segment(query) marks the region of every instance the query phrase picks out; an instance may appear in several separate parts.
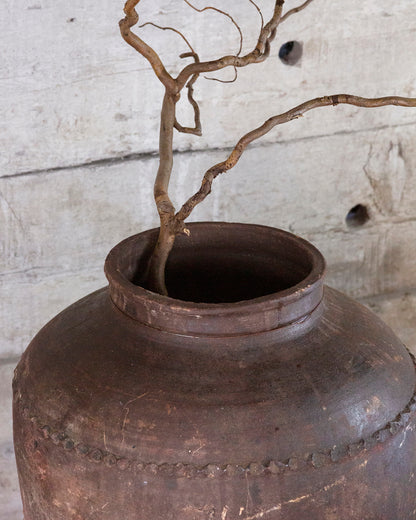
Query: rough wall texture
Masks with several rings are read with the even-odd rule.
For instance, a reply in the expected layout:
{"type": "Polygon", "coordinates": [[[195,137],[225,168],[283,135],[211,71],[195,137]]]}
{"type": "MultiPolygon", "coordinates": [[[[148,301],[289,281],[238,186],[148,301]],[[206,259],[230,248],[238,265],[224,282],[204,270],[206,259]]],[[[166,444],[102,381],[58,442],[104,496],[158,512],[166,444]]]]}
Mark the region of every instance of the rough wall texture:
{"type": "MultiPolygon", "coordinates": [[[[151,201],[153,176],[157,165],[158,112],[162,91],[147,63],[121,40],[117,26],[123,1],[4,0],[0,6],[0,45],[4,52],[0,64],[0,283],[1,291],[0,394],[0,520],[21,518],[11,441],[10,384],[13,367],[30,338],[48,319],[76,299],[105,283],[102,271],[103,260],[110,247],[127,235],[158,225],[151,201]]],[[[393,108],[370,110],[339,107],[322,109],[275,130],[249,150],[236,169],[216,181],[212,195],[193,215],[193,220],[225,220],[261,223],[286,228],[313,241],[325,255],[329,265],[328,282],[370,305],[393,326],[410,347],[416,350],[416,335],[412,320],[416,306],[416,209],[414,202],[416,191],[416,110],[393,108]],[[367,207],[369,222],[352,228],[346,225],[346,214],[359,203],[367,207]]],[[[200,81],[195,94],[201,105],[204,137],[175,135],[175,169],[172,188],[173,199],[179,204],[196,186],[205,169],[222,158],[239,136],[268,117],[316,95],[344,92],[367,96],[392,94],[416,96],[416,68],[414,62],[416,4],[407,0],[353,0],[349,1],[318,0],[280,27],[271,57],[266,63],[241,71],[235,84],[200,81]],[[295,66],[284,65],[277,56],[281,44],[294,40],[302,43],[303,56],[295,66]]],[[[206,60],[238,47],[237,32],[228,22],[212,12],[196,15],[182,1],[162,0],[157,3],[142,0],[142,22],[152,20],[161,25],[178,25],[206,60]]],[[[178,54],[186,50],[176,35],[146,27],[143,33],[156,49],[167,49],[163,56],[171,71],[179,70],[178,54]]],[[[252,46],[259,18],[251,3],[231,1],[226,6],[246,30],[245,48],[252,46]]],[[[191,121],[190,109],[183,102],[181,119],[191,121]]],[[[232,78],[232,71],[223,71],[220,78],[232,78]]],[[[266,15],[272,2],[263,0],[266,15]]]]}

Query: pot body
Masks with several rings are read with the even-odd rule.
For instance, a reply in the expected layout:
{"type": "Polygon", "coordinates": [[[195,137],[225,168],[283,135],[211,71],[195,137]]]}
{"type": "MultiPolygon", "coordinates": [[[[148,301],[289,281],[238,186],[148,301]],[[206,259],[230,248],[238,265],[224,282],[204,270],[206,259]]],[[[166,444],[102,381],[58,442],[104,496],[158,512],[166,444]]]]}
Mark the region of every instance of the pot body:
{"type": "Polygon", "coordinates": [[[390,329],[368,310],[334,290],[323,286],[324,260],[314,247],[289,233],[264,227],[232,224],[192,224],[190,239],[180,238],[168,266],[168,281],[177,299],[155,295],[137,285],[157,232],[146,232],[119,243],[106,260],[106,272],[111,284],[69,307],[45,326],[33,340],[17,366],[14,383],[14,428],[16,456],[26,520],[251,520],[264,519],[408,520],[416,518],[414,483],[416,465],[415,370],[412,358],[390,329]],[[190,303],[191,298],[221,303],[190,303]]]}

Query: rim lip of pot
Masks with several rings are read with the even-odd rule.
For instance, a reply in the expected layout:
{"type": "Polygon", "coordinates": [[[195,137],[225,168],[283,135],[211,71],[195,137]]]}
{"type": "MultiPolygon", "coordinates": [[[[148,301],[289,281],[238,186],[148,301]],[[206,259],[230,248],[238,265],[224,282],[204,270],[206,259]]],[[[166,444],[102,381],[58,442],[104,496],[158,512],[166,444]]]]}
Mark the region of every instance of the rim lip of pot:
{"type": "Polygon", "coordinates": [[[273,330],[296,323],[303,322],[316,316],[323,297],[323,282],[326,266],[324,258],[317,248],[305,240],[289,232],[275,228],[261,225],[220,222],[199,222],[186,224],[194,237],[200,231],[202,238],[207,230],[219,233],[225,230],[234,232],[249,232],[264,236],[266,244],[275,238],[286,241],[287,247],[293,246],[306,254],[312,265],[309,274],[298,283],[287,289],[252,299],[228,303],[196,303],[173,298],[155,293],[133,283],[123,271],[121,263],[123,258],[141,242],[148,247],[155,243],[159,228],[151,229],[127,238],[115,246],[109,253],[105,261],[104,271],[109,282],[109,289],[111,300],[120,311],[142,324],[165,331],[185,335],[221,336],[259,333],[273,330]]]}

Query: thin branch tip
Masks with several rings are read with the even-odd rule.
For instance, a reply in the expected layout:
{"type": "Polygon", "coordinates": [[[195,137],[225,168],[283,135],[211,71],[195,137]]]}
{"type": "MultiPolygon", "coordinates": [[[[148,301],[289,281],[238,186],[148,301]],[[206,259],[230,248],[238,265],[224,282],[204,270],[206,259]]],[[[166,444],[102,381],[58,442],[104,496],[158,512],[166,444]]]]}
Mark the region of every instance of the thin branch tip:
{"type": "Polygon", "coordinates": [[[187,200],[176,214],[175,218],[182,221],[189,217],[195,206],[202,202],[211,191],[212,183],[217,176],[233,168],[237,163],[248,145],[266,134],[276,126],[303,117],[305,113],[313,109],[328,106],[336,106],[342,104],[347,104],[365,108],[372,108],[390,105],[408,107],[416,107],[416,98],[409,98],[397,96],[390,96],[378,98],[367,98],[346,94],[335,94],[337,95],[326,96],[315,98],[305,102],[295,107],[284,113],[272,117],[268,119],[260,126],[241,137],[228,157],[222,162],[215,165],[206,171],[198,191],[187,200]]]}
{"type": "Polygon", "coordinates": [[[240,42],[239,46],[239,50],[237,54],[237,56],[241,53],[243,44],[243,35],[240,27],[238,24],[230,14],[222,10],[215,7],[209,6],[204,7],[202,8],[198,8],[192,4],[189,0],[183,0],[187,5],[199,13],[201,13],[206,11],[211,10],[220,14],[228,18],[236,28],[239,34],[240,42]]]}
{"type": "Polygon", "coordinates": [[[291,16],[301,11],[307,7],[313,0],[307,0],[300,5],[290,10],[282,16],[279,23],[283,23],[285,21],[291,16]]]}
{"type": "MultiPolygon", "coordinates": [[[[160,30],[167,31],[171,31],[179,35],[183,40],[186,44],[190,50],[189,54],[188,52],[183,54],[192,55],[196,55],[196,54],[192,46],[189,41],[184,35],[181,31],[178,30],[173,27],[167,26],[161,26],[153,22],[147,22],[137,27],[142,28],[146,26],[152,26],[160,30]]],[[[179,56],[182,57],[182,55],[179,56]]]]}
{"type": "Polygon", "coordinates": [[[139,19],[139,16],[135,9],[140,0],[128,0],[125,5],[124,10],[126,16],[119,23],[121,35],[125,41],[145,58],[148,60],[158,78],[166,88],[173,92],[176,88],[176,82],[167,71],[159,55],[145,42],[141,38],[131,31],[131,27],[137,24],[139,19]]]}
{"type": "Polygon", "coordinates": [[[326,106],[346,104],[367,108],[379,107],[389,105],[408,107],[416,107],[416,99],[397,96],[391,96],[379,98],[367,98],[346,94],[340,94],[318,97],[305,102],[283,113],[271,117],[261,125],[242,136],[225,160],[214,165],[205,172],[199,188],[177,211],[170,199],[168,191],[173,164],[173,131],[202,136],[200,108],[194,96],[194,86],[200,75],[214,73],[229,67],[234,68],[234,80],[222,80],[215,77],[206,78],[227,84],[236,81],[239,68],[256,63],[260,63],[269,57],[272,43],[275,37],[279,24],[306,8],[314,0],[307,0],[283,14],[284,0],[275,0],[273,12],[266,24],[261,10],[255,0],[249,0],[260,16],[261,25],[256,43],[250,52],[242,56],[243,42],[243,34],[240,27],[230,14],[214,7],[197,8],[188,0],[182,0],[196,12],[214,11],[228,18],[238,30],[240,40],[238,52],[233,55],[226,55],[212,61],[201,61],[191,44],[181,32],[173,27],[160,26],[152,22],[144,23],[136,28],[139,29],[149,25],[159,29],[173,31],[183,39],[189,50],[179,55],[181,59],[192,58],[191,62],[186,65],[175,78],[169,74],[158,53],[130,29],[139,22],[139,15],[135,9],[141,0],[127,0],[124,7],[125,18],[119,21],[121,34],[127,43],[148,60],[158,78],[165,87],[165,94],[161,112],[159,146],[159,166],[154,185],[154,197],[160,220],[160,228],[159,237],[149,263],[148,278],[149,288],[161,294],[167,294],[165,283],[165,266],[176,236],[181,233],[189,236],[190,232],[184,223],[195,207],[209,195],[215,178],[233,168],[249,145],[272,130],[275,126],[301,118],[310,110],[326,106]],[[176,116],[177,104],[183,88],[187,88],[187,99],[193,110],[194,126],[187,127],[180,124],[176,116]]]}
{"type": "MultiPolygon", "coordinates": [[[[244,67],[253,63],[261,63],[269,56],[270,50],[270,45],[275,36],[277,27],[281,18],[284,0],[275,0],[275,5],[273,13],[270,19],[266,24],[262,25],[256,45],[247,55],[240,56],[241,49],[236,55],[227,55],[215,60],[208,61],[190,64],[181,71],[176,79],[179,89],[183,88],[191,76],[196,73],[200,74],[205,73],[215,72],[227,67],[244,67]]],[[[183,0],[189,5],[197,11],[201,11],[190,3],[189,0],[183,0]]]]}

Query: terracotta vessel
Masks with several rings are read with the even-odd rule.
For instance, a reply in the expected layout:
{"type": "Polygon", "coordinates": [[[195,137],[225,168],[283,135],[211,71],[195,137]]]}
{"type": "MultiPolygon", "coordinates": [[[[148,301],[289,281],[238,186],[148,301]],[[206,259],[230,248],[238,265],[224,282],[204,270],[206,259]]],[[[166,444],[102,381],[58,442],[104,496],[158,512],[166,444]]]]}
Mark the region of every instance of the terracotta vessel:
{"type": "Polygon", "coordinates": [[[311,244],[286,232],[260,226],[210,223],[190,225],[191,237],[179,238],[168,265],[168,286],[172,299],[148,292],[138,284],[157,234],[152,230],[127,239],[111,251],[104,266],[110,285],[88,296],[63,311],[39,332],[21,359],[14,379],[14,411],[15,447],[26,520],[370,520],[408,520],[416,518],[415,477],[416,470],[415,399],[415,367],[411,357],[392,331],[368,310],[338,292],[323,286],[324,258],[311,244]]]}

